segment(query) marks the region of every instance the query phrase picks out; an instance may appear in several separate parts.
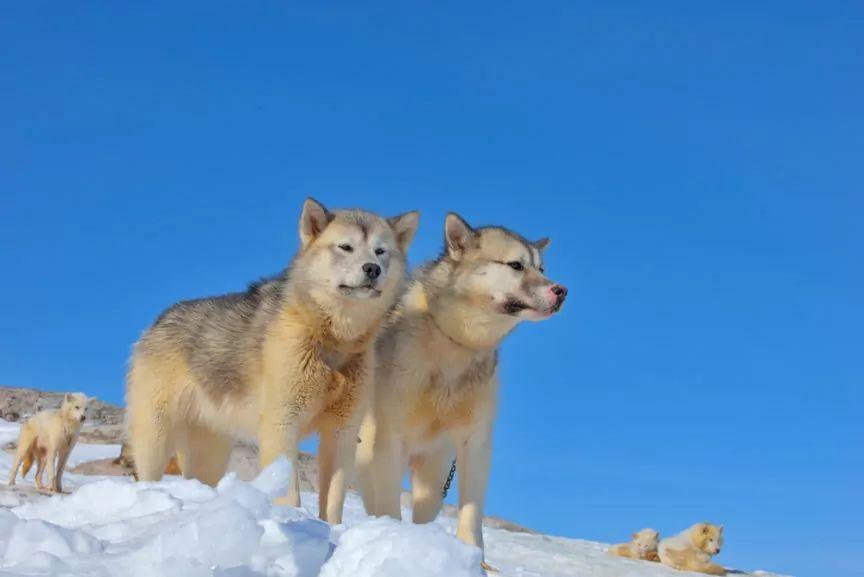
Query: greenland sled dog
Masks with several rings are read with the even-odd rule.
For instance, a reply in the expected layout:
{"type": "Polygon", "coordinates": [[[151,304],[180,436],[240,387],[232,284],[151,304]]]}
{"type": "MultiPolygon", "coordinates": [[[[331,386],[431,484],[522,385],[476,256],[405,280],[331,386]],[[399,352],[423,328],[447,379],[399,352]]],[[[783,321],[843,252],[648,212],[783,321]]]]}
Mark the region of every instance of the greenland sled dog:
{"type": "Polygon", "coordinates": [[[287,496],[278,500],[287,505],[299,506],[298,442],[316,430],[320,436],[319,456],[320,518],[332,523],[340,523],[346,488],[353,469],[359,426],[370,385],[375,339],[404,286],[406,252],[418,225],[418,213],[410,212],[388,220],[361,210],[331,211],[310,198],[305,202],[300,220],[301,248],[291,264],[279,277],[252,284],[246,292],[178,303],[164,312],[144,334],[134,348],[127,379],[129,437],[139,481],[160,480],[171,455],[177,453],[183,475],[214,486],[226,470],[234,435],[257,436],[262,468],[284,454],[293,463],[293,473],[287,496]]]}
{"type": "Polygon", "coordinates": [[[15,480],[19,467],[22,467],[22,479],[26,476],[35,460],[37,464],[35,483],[39,490],[46,490],[42,475],[47,471],[49,485],[46,489],[51,492],[62,493],[62,479],[68,459],[77,442],[82,425],[85,420],[85,413],[89,400],[83,393],[67,393],[58,409],[41,411],[32,416],[20,429],[17,449],[8,485],[15,485],[15,480]]]}
{"type": "Polygon", "coordinates": [[[716,575],[726,575],[726,570],[721,566],[712,562],[712,557],[720,553],[724,540],[723,534],[725,526],[702,522],[694,525],[682,532],[660,542],[658,551],[661,562],[665,565],[681,570],[699,572],[716,575]]]}
{"type": "Polygon", "coordinates": [[[394,315],[394,319],[377,342],[378,364],[371,408],[363,422],[358,453],[358,480],[367,513],[400,518],[401,483],[406,465],[410,469],[414,522],[431,522],[442,508],[442,491],[455,453],[459,476],[459,508],[457,536],[465,542],[483,548],[481,525],[491,454],[491,436],[498,386],[496,375],[499,344],[521,320],[545,320],[560,310],[567,292],[564,287],[545,278],[541,254],[549,243],[548,239],[532,242],[507,229],[498,227],[473,228],[452,212],[445,222],[446,247],[441,257],[419,270],[394,315]]]}

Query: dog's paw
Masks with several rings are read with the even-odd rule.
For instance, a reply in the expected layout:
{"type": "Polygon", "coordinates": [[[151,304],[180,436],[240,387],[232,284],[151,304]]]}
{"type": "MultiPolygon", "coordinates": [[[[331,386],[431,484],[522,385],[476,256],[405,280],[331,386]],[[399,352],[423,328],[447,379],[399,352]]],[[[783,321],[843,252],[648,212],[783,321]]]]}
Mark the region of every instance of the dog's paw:
{"type": "Polygon", "coordinates": [[[487,574],[490,573],[500,573],[500,571],[496,568],[485,561],[481,561],[481,569],[483,569],[487,574]]]}
{"type": "Polygon", "coordinates": [[[288,495],[284,495],[286,496],[277,497],[273,499],[273,504],[294,507],[299,507],[300,503],[294,498],[288,495]]]}

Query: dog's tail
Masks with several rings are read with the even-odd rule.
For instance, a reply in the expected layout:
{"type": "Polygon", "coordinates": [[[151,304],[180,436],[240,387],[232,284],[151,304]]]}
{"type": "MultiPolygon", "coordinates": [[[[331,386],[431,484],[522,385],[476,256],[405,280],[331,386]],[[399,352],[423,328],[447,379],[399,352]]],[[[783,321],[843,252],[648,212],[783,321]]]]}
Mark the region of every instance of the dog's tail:
{"type": "Polygon", "coordinates": [[[19,439],[19,443],[18,454],[21,459],[22,468],[21,479],[25,478],[32,466],[34,459],[34,450],[38,435],[34,434],[31,428],[26,425],[22,427],[19,439]]]}
{"type": "Polygon", "coordinates": [[[33,459],[32,452],[28,450],[24,457],[22,461],[22,467],[21,478],[24,479],[30,470],[33,463],[33,459]]]}

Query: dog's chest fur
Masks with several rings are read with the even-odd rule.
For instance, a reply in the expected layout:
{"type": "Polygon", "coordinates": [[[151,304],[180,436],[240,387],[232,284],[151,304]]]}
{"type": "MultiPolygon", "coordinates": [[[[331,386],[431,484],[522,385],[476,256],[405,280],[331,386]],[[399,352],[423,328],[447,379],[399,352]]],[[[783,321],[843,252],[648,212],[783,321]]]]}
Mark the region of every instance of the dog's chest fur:
{"type": "MultiPolygon", "coordinates": [[[[277,389],[270,397],[293,403],[300,399],[310,405],[303,418],[308,423],[314,423],[321,412],[340,422],[350,417],[363,393],[361,389],[367,381],[371,346],[374,341],[375,331],[373,326],[364,336],[353,341],[342,341],[335,337],[327,324],[321,318],[298,307],[285,307],[268,327],[263,347],[263,366],[271,368],[264,373],[277,377],[261,379],[265,385],[277,389]],[[281,380],[279,367],[287,364],[293,368],[289,382],[281,380]]],[[[261,411],[269,410],[266,405],[261,405],[261,411]]]]}
{"type": "Polygon", "coordinates": [[[486,414],[484,410],[492,401],[495,371],[497,364],[497,355],[494,351],[468,354],[463,351],[443,351],[444,359],[428,364],[421,392],[407,423],[417,434],[430,439],[446,431],[461,427],[469,427],[486,414]]]}

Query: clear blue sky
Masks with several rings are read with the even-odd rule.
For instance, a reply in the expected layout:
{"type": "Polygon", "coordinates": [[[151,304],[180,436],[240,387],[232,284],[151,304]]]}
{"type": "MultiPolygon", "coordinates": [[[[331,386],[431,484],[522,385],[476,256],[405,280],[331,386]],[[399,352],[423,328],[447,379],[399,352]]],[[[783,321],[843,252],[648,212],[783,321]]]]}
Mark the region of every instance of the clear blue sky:
{"type": "Polygon", "coordinates": [[[864,174],[864,8],[860,3],[528,2],[354,2],[51,3],[7,2],[0,17],[0,341],[0,383],[85,392],[120,402],[128,348],[162,308],[180,299],[231,291],[286,264],[297,245],[296,222],[303,197],[311,194],[333,207],[356,205],[390,214],[417,208],[424,214],[411,259],[417,263],[439,251],[445,211],[456,210],[473,223],[507,225],[530,237],[552,236],[546,270],[571,289],[565,312],[549,322],[520,328],[505,344],[502,359],[503,389],[488,510],[548,532],[597,540],[621,540],[645,525],[670,533],[703,518],[727,524],[726,565],[787,571],[803,577],[864,575],[862,386],[864,378],[864,174]]]}

